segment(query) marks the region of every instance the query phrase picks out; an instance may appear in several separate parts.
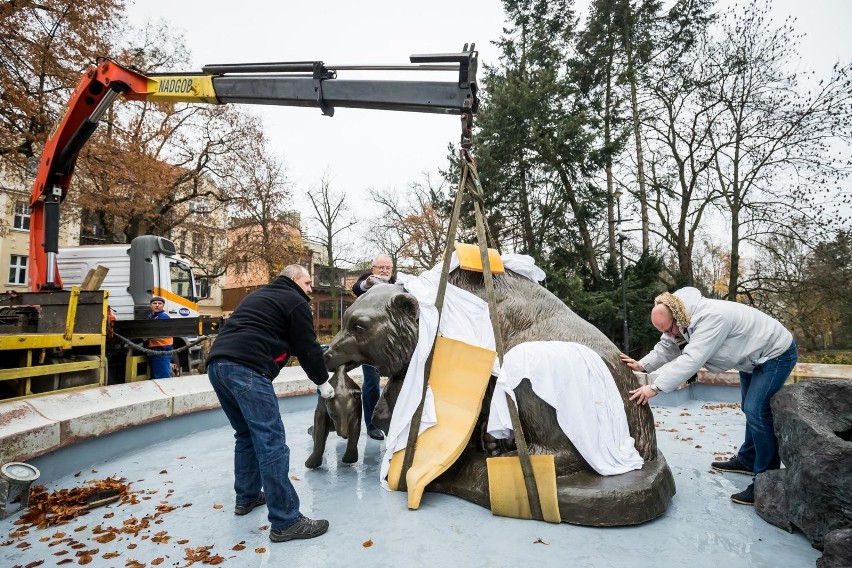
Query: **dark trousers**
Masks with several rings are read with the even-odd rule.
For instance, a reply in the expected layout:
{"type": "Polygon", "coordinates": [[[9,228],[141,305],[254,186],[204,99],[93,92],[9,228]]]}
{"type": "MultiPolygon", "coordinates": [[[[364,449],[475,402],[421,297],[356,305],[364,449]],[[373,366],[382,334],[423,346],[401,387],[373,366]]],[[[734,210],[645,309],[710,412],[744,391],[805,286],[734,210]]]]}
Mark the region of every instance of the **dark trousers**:
{"type": "Polygon", "coordinates": [[[375,367],[363,364],[362,369],[363,374],[362,391],[362,404],[364,416],[364,423],[368,429],[372,426],[372,416],[380,396],[380,375],[375,367]]]}
{"type": "Polygon", "coordinates": [[[262,487],[265,493],[269,519],[272,529],[285,529],[300,519],[299,498],[289,477],[290,450],[286,443],[286,434],[271,380],[249,368],[218,357],[207,366],[208,376],[224,411],[235,432],[234,471],[235,481],[236,504],[251,504],[259,495],[262,487]]]}
{"type": "Polygon", "coordinates": [[[778,450],[778,442],[774,432],[774,426],[770,403],[772,396],[783,387],[797,361],[797,346],[795,340],[785,353],[758,366],[751,373],[739,372],[742,398],[742,409],[746,417],[746,425],[745,440],[738,452],[738,458],[745,467],[750,468],[755,474],[780,467],[780,456],[778,450]]]}

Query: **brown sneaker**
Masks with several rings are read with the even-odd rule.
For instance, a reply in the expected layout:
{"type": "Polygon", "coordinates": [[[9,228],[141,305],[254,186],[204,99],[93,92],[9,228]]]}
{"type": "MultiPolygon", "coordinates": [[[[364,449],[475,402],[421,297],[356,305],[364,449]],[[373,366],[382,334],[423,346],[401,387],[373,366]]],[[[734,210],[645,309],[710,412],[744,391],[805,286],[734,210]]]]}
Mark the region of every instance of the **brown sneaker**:
{"type": "Polygon", "coordinates": [[[301,515],[300,519],[288,527],[283,529],[271,529],[269,538],[273,542],[283,542],[295,539],[308,539],[317,537],[325,533],[329,527],[329,522],[326,520],[313,520],[301,515]]]}
{"type": "Polygon", "coordinates": [[[255,508],[266,503],[265,496],[263,492],[261,492],[258,498],[251,502],[247,504],[236,504],[234,510],[234,514],[240,516],[245,515],[249,513],[255,508]]]}

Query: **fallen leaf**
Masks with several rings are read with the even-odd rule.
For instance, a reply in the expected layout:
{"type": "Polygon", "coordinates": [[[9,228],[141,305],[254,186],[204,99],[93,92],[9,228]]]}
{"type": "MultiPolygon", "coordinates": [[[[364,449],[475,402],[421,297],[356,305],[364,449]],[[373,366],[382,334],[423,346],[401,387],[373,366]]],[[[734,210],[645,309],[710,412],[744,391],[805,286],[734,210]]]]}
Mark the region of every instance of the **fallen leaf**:
{"type": "Polygon", "coordinates": [[[127,548],[132,550],[133,549],[137,548],[138,545],[134,543],[129,543],[127,546],[127,548]]]}
{"type": "Polygon", "coordinates": [[[213,507],[215,509],[222,509],[225,507],[221,504],[214,504],[213,507]]]}
{"type": "Polygon", "coordinates": [[[87,525],[83,525],[74,529],[74,532],[80,532],[86,529],[87,527],[87,525]]]}
{"type": "Polygon", "coordinates": [[[24,567],[26,568],[34,568],[43,564],[44,560],[37,560],[39,561],[35,561],[31,562],[24,567]]]}
{"type": "Polygon", "coordinates": [[[373,546],[373,542],[370,538],[362,543],[362,545],[364,548],[368,548],[373,546]]]}
{"type": "Polygon", "coordinates": [[[241,551],[245,549],[246,548],[245,546],[241,544],[238,544],[233,547],[232,546],[232,550],[237,551],[241,551]]]}
{"type": "Polygon", "coordinates": [[[62,565],[72,563],[74,562],[74,560],[70,558],[65,558],[67,559],[63,559],[57,562],[57,565],[62,565]]]}
{"type": "Polygon", "coordinates": [[[540,538],[539,538],[534,541],[534,544],[540,544],[549,545],[549,543],[547,543],[540,538]]]}
{"type": "Polygon", "coordinates": [[[291,475],[290,478],[291,480],[296,481],[300,481],[300,479],[295,475],[291,475]]]}
{"type": "Polygon", "coordinates": [[[111,512],[104,515],[103,518],[110,518],[114,517],[115,513],[113,512],[111,512]]]}
{"type": "Polygon", "coordinates": [[[151,562],[152,565],[158,565],[165,561],[165,558],[161,557],[154,558],[151,562]]]}
{"type": "Polygon", "coordinates": [[[79,471],[74,474],[74,477],[78,477],[80,476],[82,472],[80,471],[79,471]]]}
{"type": "Polygon", "coordinates": [[[186,544],[190,541],[187,539],[183,539],[178,541],[177,540],[177,544],[182,545],[186,544]]]}
{"type": "Polygon", "coordinates": [[[91,563],[93,559],[92,556],[86,555],[79,557],[79,559],[78,564],[83,565],[91,563]]]}
{"type": "Polygon", "coordinates": [[[694,447],[697,449],[701,449],[702,447],[702,445],[698,445],[698,444],[694,447]]]}
{"type": "Polygon", "coordinates": [[[105,559],[110,559],[118,557],[121,554],[117,552],[107,552],[109,553],[105,553],[102,557],[105,559]]]}
{"type": "Polygon", "coordinates": [[[264,548],[256,548],[255,551],[257,553],[262,554],[266,552],[266,549],[264,548]]]}
{"type": "Polygon", "coordinates": [[[175,459],[177,459],[181,460],[186,459],[186,456],[179,456],[175,459]]]}
{"type": "Polygon", "coordinates": [[[166,469],[164,469],[159,472],[161,474],[166,474],[168,473],[166,469]]]}
{"type": "Polygon", "coordinates": [[[116,538],[116,533],[108,532],[93,538],[97,542],[103,544],[110,542],[116,538]]]}

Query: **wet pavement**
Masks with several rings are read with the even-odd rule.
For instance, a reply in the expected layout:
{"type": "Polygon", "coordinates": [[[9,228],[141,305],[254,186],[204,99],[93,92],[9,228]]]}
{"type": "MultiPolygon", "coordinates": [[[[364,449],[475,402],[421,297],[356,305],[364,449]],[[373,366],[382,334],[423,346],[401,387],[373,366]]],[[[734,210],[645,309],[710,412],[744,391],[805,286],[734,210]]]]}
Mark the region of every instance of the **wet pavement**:
{"type": "Polygon", "coordinates": [[[206,562],[230,566],[350,567],[379,565],[493,567],[497,566],[662,567],[714,568],[759,567],[813,567],[820,554],[800,532],[790,534],[763,521],[751,507],[732,503],[728,496],[747,487],[749,476],[714,473],[708,465],[715,459],[731,456],[743,437],[744,416],[730,404],[689,400],[677,406],[654,408],[659,444],[674,474],[678,490],[667,512],[656,520],[634,527],[596,528],[494,517],[488,510],[455,497],[426,493],[419,510],[408,511],[405,494],[382,491],[377,481],[382,443],[370,439],[362,431],[358,463],[348,466],[339,463],[347,443],[331,434],[322,468],[309,471],[303,466],[313,444],[306,430],[312,422],[312,397],[282,398],[281,405],[291,453],[291,475],[306,516],[330,519],[329,533],[313,540],[271,544],[265,506],[239,518],[233,514],[232,467],[232,433],[219,410],[208,411],[215,425],[188,434],[190,416],[137,428],[133,442],[116,434],[71,447],[61,456],[30,461],[41,468],[49,490],[78,487],[85,481],[119,476],[129,480],[135,503],[117,503],[98,508],[63,525],[15,533],[17,514],[0,522],[0,567],[70,566],[115,567],[184,566],[206,562]],[[116,440],[138,450],[116,450],[116,440]]]}

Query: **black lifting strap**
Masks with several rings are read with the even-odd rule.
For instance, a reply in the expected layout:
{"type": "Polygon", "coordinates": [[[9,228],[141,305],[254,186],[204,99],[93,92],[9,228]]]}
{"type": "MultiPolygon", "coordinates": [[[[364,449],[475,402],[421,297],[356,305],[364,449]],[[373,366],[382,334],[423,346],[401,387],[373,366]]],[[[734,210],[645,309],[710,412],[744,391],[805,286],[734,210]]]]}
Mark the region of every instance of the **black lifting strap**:
{"type": "MultiPolygon", "coordinates": [[[[503,362],[504,350],[499,316],[497,312],[492,273],[488,256],[488,240],[494,245],[494,239],[487,231],[484,220],[484,196],[474,161],[469,150],[465,148],[462,152],[463,168],[459,187],[455,198],[444,256],[441,277],[435,303],[440,320],[456,233],[463,194],[465,189],[472,198],[474,204],[477,236],[486,294],[499,363],[503,362]]],[[[507,402],[512,422],[518,453],[528,497],[531,515],[535,520],[543,520],[541,503],[524,434],[517,409],[513,399],[507,394],[507,402]]],[[[406,476],[414,457],[435,347],[434,342],[425,366],[423,387],[420,403],[412,419],[401,471],[399,486],[400,490],[407,490],[406,476]]]]}

